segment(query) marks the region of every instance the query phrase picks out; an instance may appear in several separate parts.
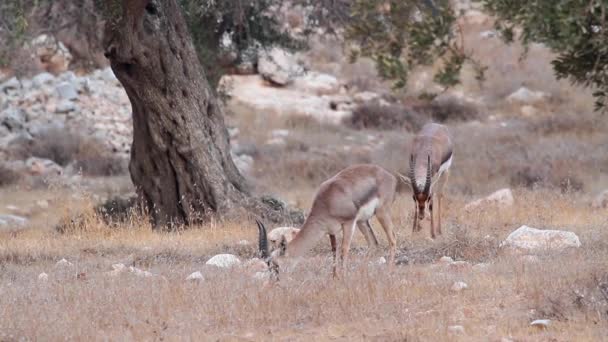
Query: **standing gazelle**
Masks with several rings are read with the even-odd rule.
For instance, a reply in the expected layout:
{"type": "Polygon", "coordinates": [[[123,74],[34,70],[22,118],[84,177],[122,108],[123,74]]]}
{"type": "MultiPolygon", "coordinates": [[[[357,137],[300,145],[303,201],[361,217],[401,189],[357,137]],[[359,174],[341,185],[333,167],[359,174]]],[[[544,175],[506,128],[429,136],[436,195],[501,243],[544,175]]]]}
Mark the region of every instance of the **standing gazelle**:
{"type": "Polygon", "coordinates": [[[437,233],[441,235],[441,203],[443,195],[443,188],[448,179],[449,171],[452,162],[453,146],[449,131],[446,126],[434,123],[430,123],[423,126],[420,132],[414,137],[412,145],[412,152],[410,156],[410,168],[408,177],[401,176],[403,180],[411,185],[413,192],[413,197],[417,210],[414,207],[414,216],[413,231],[419,231],[421,228],[420,221],[424,219],[425,213],[425,207],[428,202],[431,225],[431,237],[435,239],[435,227],[433,215],[433,196],[437,197],[438,216],[437,233]]]}
{"type": "Polygon", "coordinates": [[[310,212],[298,234],[288,243],[284,240],[279,249],[270,254],[265,227],[261,222],[257,221],[259,230],[259,246],[262,257],[278,268],[277,260],[281,257],[297,257],[302,256],[308,251],[325,235],[329,233],[334,253],[334,274],[337,274],[338,257],[336,251],[336,240],[335,235],[341,230],[342,234],[340,270],[343,270],[347,264],[350,245],[355,230],[358,224],[364,224],[375,215],[385,231],[389,245],[389,266],[394,263],[396,244],[392,221],[390,215],[390,206],[394,200],[397,182],[396,178],[390,173],[379,166],[368,164],[350,166],[340,172],[320,185],[314,198],[310,212]]]}

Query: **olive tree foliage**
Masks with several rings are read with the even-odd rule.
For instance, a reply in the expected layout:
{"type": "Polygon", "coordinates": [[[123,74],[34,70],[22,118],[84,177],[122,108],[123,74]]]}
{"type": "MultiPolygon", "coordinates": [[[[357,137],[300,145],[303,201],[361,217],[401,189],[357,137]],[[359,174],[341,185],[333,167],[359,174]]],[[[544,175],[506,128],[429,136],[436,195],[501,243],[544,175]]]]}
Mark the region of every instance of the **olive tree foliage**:
{"type": "Polygon", "coordinates": [[[608,103],[608,30],[607,26],[608,2],[604,0],[555,0],[551,1],[537,0],[483,0],[486,10],[497,17],[496,27],[502,33],[502,37],[508,42],[519,39],[525,44],[536,42],[544,44],[557,54],[552,63],[556,76],[561,79],[565,78],[576,84],[591,87],[594,91],[596,109],[605,110],[608,103]],[[516,35],[517,28],[521,28],[521,33],[516,35]]]}
{"type": "Polygon", "coordinates": [[[378,74],[385,79],[394,80],[394,88],[401,88],[406,85],[409,73],[416,67],[436,63],[441,65],[434,76],[434,81],[445,88],[451,87],[459,83],[459,73],[464,63],[471,63],[477,72],[477,79],[482,81],[485,68],[468,54],[462,42],[459,28],[456,22],[457,17],[447,0],[416,0],[412,1],[382,0],[352,0],[350,6],[350,15],[345,28],[344,34],[349,46],[351,62],[361,57],[371,58],[375,63],[378,74]]]}

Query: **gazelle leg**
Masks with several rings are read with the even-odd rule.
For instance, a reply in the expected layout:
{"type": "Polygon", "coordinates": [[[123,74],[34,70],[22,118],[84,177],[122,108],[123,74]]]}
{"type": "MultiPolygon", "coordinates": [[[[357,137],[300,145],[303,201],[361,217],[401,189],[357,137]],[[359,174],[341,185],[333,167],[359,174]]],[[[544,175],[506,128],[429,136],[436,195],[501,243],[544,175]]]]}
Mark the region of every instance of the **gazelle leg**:
{"type": "Polygon", "coordinates": [[[418,230],[417,227],[419,223],[418,222],[418,208],[414,207],[414,212],[413,227],[412,231],[415,232],[418,230]]]}
{"type": "Polygon", "coordinates": [[[444,187],[448,180],[449,176],[449,169],[442,174],[440,180],[439,178],[437,186],[438,214],[438,234],[442,234],[441,225],[442,206],[441,204],[443,197],[443,191],[444,187]]]}
{"type": "Polygon", "coordinates": [[[429,201],[429,209],[430,221],[430,226],[431,238],[434,239],[435,239],[436,235],[435,236],[434,224],[433,205],[433,197],[431,197],[429,201]]]}
{"type": "Polygon", "coordinates": [[[336,236],[333,234],[329,234],[330,242],[333,255],[333,274],[335,278],[337,275],[337,261],[338,263],[337,256],[337,249],[336,236]]]}
{"type": "Polygon", "coordinates": [[[350,246],[355,229],[356,224],[355,220],[345,222],[342,226],[343,230],[343,238],[341,248],[341,266],[340,273],[344,273],[345,270],[348,263],[348,257],[350,246]]]}
{"type": "Polygon", "coordinates": [[[389,246],[389,258],[388,263],[391,268],[393,267],[395,261],[396,247],[396,240],[394,232],[392,220],[391,219],[389,210],[386,208],[378,208],[376,212],[376,216],[378,219],[386,234],[389,246]]]}
{"type": "Polygon", "coordinates": [[[368,246],[370,250],[374,250],[378,248],[378,241],[374,234],[368,219],[365,221],[359,221],[357,222],[357,226],[361,232],[364,236],[368,246]]]}

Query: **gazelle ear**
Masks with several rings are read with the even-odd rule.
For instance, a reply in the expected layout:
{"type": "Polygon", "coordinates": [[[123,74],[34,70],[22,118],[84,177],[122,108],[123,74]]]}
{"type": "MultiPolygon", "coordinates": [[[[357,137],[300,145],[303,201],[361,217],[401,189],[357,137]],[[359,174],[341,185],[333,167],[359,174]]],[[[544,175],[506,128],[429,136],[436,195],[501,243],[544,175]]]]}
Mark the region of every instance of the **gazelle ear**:
{"type": "Polygon", "coordinates": [[[281,241],[279,247],[279,252],[281,256],[285,255],[287,243],[287,240],[284,234],[281,239],[281,241]]]}
{"type": "Polygon", "coordinates": [[[405,176],[400,173],[397,173],[397,174],[402,181],[406,184],[412,189],[413,189],[410,178],[405,176]]]}

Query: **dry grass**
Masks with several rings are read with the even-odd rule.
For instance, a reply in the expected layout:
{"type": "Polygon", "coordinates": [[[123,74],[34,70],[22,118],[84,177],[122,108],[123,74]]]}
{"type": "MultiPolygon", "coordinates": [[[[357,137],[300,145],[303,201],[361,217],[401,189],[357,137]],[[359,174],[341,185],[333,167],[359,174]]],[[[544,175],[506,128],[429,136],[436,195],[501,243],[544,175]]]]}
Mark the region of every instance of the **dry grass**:
{"type": "MultiPolygon", "coordinates": [[[[61,234],[38,228],[2,235],[0,241],[0,339],[7,340],[22,338],[37,340],[89,339],[304,340],[447,340],[486,341],[509,337],[516,340],[598,341],[608,333],[608,298],[603,297],[602,288],[608,280],[608,233],[605,229],[608,219],[578,200],[570,200],[555,191],[516,191],[516,206],[502,210],[488,208],[468,215],[462,209],[467,198],[450,197],[445,234],[437,241],[428,241],[428,230],[411,235],[409,213],[411,206],[409,196],[401,196],[395,204],[394,219],[398,226],[399,256],[410,261],[389,272],[382,266],[370,266],[365,255],[359,254],[353,258],[352,270],[341,280],[331,278],[331,255],[325,240],[311,253],[317,257],[303,260],[293,269],[283,274],[279,283],[267,284],[251,278],[239,270],[212,272],[202,265],[214,253],[231,252],[248,259],[255,254],[255,245],[238,245],[239,240],[255,241],[255,230],[252,222],[216,223],[177,233],[156,232],[141,218],[111,229],[90,215],[84,228],[61,234]],[[524,223],[539,227],[567,229],[579,234],[583,247],[570,253],[541,257],[537,263],[502,253],[497,245],[509,232],[524,223]],[[151,278],[140,278],[127,274],[112,278],[104,274],[117,261],[148,270],[159,276],[151,278]],[[485,263],[487,267],[456,271],[434,263],[443,254],[473,263],[485,263]],[[546,331],[534,330],[528,323],[539,318],[552,319],[552,326],[546,331]],[[195,270],[203,270],[208,279],[200,283],[186,282],[185,277],[195,270]],[[465,281],[471,288],[459,293],[449,291],[454,281],[465,281]],[[452,335],[446,328],[451,325],[462,325],[467,333],[460,337],[452,335]],[[59,268],[53,264],[63,257],[74,263],[72,268],[59,268]],[[49,274],[49,282],[39,282],[36,277],[43,271],[49,274]]],[[[366,244],[357,234],[356,251],[366,244]]],[[[376,229],[384,244],[384,235],[376,229]]]]}

